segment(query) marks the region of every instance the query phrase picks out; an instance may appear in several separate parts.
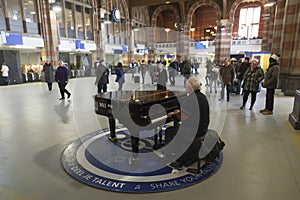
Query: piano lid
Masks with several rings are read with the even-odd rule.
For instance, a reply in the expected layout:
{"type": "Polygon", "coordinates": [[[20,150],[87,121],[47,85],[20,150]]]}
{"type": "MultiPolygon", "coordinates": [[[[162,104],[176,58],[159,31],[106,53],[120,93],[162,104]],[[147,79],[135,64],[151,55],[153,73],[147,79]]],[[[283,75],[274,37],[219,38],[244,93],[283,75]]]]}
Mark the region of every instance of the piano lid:
{"type": "Polygon", "coordinates": [[[102,98],[106,99],[123,101],[127,101],[144,104],[145,103],[153,102],[178,96],[182,96],[187,94],[186,93],[182,91],[172,91],[166,90],[168,91],[160,90],[150,90],[146,91],[113,91],[101,94],[98,94],[94,97],[98,98],[102,98]]]}

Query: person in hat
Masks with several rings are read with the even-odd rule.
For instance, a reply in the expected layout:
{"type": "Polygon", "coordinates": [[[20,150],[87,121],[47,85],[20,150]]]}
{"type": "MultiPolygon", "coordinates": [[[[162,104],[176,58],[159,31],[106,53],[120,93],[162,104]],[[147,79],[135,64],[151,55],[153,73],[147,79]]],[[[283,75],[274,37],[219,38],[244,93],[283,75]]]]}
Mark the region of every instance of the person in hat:
{"type": "Polygon", "coordinates": [[[271,115],[273,114],[274,102],[274,98],[275,90],[277,87],[279,80],[278,81],[279,77],[280,68],[279,64],[280,54],[272,54],[270,58],[269,59],[269,65],[266,74],[265,79],[263,83],[263,87],[267,89],[266,94],[265,109],[260,110],[261,113],[265,115],[271,115]]]}

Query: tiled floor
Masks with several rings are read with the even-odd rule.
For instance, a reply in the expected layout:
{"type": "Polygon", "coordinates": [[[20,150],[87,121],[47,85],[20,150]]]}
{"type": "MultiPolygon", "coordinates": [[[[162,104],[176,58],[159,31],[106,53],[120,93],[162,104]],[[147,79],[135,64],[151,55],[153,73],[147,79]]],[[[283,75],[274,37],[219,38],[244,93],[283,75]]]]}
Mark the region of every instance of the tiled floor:
{"type": "MultiPolygon", "coordinates": [[[[79,137],[108,126],[107,119],[94,114],[94,104],[92,96],[96,91],[93,78],[80,78],[71,80],[68,87],[72,93],[71,100],[59,101],[58,87],[54,83],[54,90],[49,92],[45,83],[33,83],[0,87],[0,200],[31,200],[36,199],[47,200],[54,199],[87,200],[104,199],[108,200],[157,199],[190,199],[263,200],[280,199],[296,200],[300,199],[300,132],[293,129],[288,121],[288,117],[293,108],[294,98],[276,95],[274,115],[266,117],[258,112],[264,107],[264,90],[259,95],[254,110],[240,110],[242,97],[233,94],[230,102],[221,102],[217,100],[219,94],[207,94],[211,109],[211,123],[210,127],[220,132],[223,139],[226,143],[223,164],[220,170],[210,178],[194,186],[170,192],[147,194],[128,194],[106,191],[88,186],[77,181],[71,177],[63,170],[60,160],[61,153],[68,145],[79,137]]],[[[124,88],[135,89],[142,86],[131,82],[130,74],[128,74],[124,88]]],[[[177,76],[178,82],[174,90],[183,90],[183,79],[177,76]]],[[[112,76],[109,90],[116,90],[117,86],[112,76]]],[[[143,88],[150,88],[155,86],[148,85],[143,88]]],[[[199,76],[203,82],[204,76],[199,76]]]]}

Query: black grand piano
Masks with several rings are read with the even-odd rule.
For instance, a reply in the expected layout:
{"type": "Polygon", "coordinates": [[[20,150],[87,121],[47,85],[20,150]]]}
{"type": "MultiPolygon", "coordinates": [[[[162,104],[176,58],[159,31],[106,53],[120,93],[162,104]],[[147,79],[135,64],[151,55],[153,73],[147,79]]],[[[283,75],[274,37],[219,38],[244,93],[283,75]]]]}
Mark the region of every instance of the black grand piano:
{"type": "MultiPolygon", "coordinates": [[[[97,114],[107,116],[109,119],[110,131],[115,133],[115,118],[128,129],[131,135],[132,152],[137,154],[139,151],[139,135],[140,131],[154,129],[174,120],[167,117],[167,113],[175,110],[176,109],[180,109],[180,102],[186,97],[186,93],[182,91],[166,91],[158,90],[152,91],[115,91],[94,95],[95,111],[97,114]]],[[[157,135],[154,136],[155,144],[158,145],[157,135]]],[[[161,143],[161,136],[160,141],[161,143]]]]}

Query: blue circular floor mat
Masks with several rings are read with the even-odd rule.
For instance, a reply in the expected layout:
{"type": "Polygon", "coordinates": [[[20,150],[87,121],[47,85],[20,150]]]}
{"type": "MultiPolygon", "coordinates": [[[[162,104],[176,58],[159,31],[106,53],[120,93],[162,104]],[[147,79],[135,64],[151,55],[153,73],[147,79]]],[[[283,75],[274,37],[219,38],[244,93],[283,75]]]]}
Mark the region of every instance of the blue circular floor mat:
{"type": "Polygon", "coordinates": [[[212,175],[220,168],[223,158],[222,151],[218,158],[209,163],[202,166],[199,174],[193,174],[188,172],[184,169],[178,171],[169,166],[163,155],[152,149],[153,141],[150,137],[144,136],[139,143],[139,153],[137,158],[131,152],[131,143],[129,131],[124,127],[120,126],[115,129],[118,136],[118,140],[115,144],[108,140],[109,134],[109,129],[104,129],[91,133],[80,138],[69,145],[62,154],[61,161],[66,172],[71,176],[79,181],[94,187],[112,191],[132,193],[148,193],[169,191],[186,187],[199,183],[212,175]]]}

